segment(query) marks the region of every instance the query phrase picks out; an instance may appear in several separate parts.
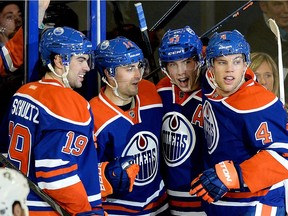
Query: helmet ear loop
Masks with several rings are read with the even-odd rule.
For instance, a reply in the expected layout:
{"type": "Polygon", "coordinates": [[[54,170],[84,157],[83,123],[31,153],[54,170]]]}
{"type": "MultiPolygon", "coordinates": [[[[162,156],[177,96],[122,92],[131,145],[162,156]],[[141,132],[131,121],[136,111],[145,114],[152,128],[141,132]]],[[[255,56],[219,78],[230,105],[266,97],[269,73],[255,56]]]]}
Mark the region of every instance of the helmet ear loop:
{"type": "Polygon", "coordinates": [[[169,74],[165,65],[164,67],[161,62],[162,61],[158,61],[160,62],[160,66],[163,73],[169,78],[171,83],[174,84],[175,84],[169,74]]]}
{"type": "Polygon", "coordinates": [[[166,67],[163,67],[162,69],[163,71],[170,80],[171,83],[174,84],[175,84],[175,83],[169,74],[169,72],[168,72],[166,67]]]}
{"type": "Polygon", "coordinates": [[[131,98],[127,98],[127,99],[120,96],[119,92],[118,91],[118,85],[117,81],[114,76],[116,72],[116,69],[114,68],[107,68],[108,73],[110,74],[107,74],[111,77],[115,84],[115,87],[114,87],[109,83],[105,77],[102,77],[102,81],[108,85],[112,90],[113,94],[117,97],[125,101],[131,100],[129,99],[131,98]]]}
{"type": "Polygon", "coordinates": [[[65,86],[69,88],[71,88],[71,86],[70,85],[67,77],[69,72],[69,63],[65,63],[67,64],[64,64],[64,71],[65,71],[62,75],[62,79],[64,83],[65,86]]]}
{"type": "MultiPolygon", "coordinates": [[[[210,71],[215,69],[213,69],[214,64],[213,59],[210,59],[210,61],[206,61],[208,67],[206,68],[210,71]]],[[[215,72],[211,72],[210,75],[211,73],[211,80],[213,84],[215,87],[219,87],[215,80],[215,72]]]]}
{"type": "Polygon", "coordinates": [[[102,81],[106,84],[114,91],[114,88],[118,88],[118,84],[116,80],[115,79],[113,74],[115,74],[115,69],[113,68],[107,68],[105,69],[109,72],[108,73],[106,76],[112,77],[114,82],[115,82],[115,87],[114,87],[110,84],[105,76],[102,77],[102,81]]]}
{"type": "Polygon", "coordinates": [[[196,66],[194,70],[195,71],[197,71],[195,80],[193,86],[196,84],[199,79],[200,75],[200,71],[202,71],[200,69],[202,64],[200,64],[202,63],[198,61],[196,66]]]}

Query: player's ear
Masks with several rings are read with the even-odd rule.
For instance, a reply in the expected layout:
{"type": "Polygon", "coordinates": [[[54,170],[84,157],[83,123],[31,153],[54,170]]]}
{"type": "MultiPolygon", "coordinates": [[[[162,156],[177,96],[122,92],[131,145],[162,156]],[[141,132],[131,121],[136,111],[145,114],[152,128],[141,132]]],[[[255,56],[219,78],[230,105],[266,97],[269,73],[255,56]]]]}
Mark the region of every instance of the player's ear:
{"type": "Polygon", "coordinates": [[[107,78],[110,77],[111,77],[111,75],[108,70],[107,67],[105,70],[104,68],[104,73],[107,78]]]}
{"type": "Polygon", "coordinates": [[[59,55],[55,55],[54,59],[54,63],[56,67],[62,68],[63,66],[62,57],[59,55]]]}

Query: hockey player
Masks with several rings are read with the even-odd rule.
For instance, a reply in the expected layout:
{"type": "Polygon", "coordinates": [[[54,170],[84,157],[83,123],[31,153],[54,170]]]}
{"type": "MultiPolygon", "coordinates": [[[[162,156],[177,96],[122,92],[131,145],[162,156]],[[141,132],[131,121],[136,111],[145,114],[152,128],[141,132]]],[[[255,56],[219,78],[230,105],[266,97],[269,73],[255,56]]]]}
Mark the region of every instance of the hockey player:
{"type": "MultiPolygon", "coordinates": [[[[10,144],[8,154],[11,161],[25,174],[59,204],[72,215],[85,212],[94,213],[98,215],[103,215],[103,210],[100,206],[101,200],[98,169],[95,159],[97,160],[97,153],[95,149],[93,134],[93,119],[89,104],[85,99],[72,89],[81,87],[85,75],[90,69],[88,63],[89,57],[92,53],[92,44],[82,33],[68,27],[47,29],[42,36],[40,43],[40,52],[43,63],[47,68],[47,72],[40,81],[28,83],[20,88],[13,97],[9,111],[9,126],[10,144]]],[[[31,190],[28,197],[28,204],[30,216],[37,215],[58,215],[54,210],[31,190]]]]}
{"type": "Polygon", "coordinates": [[[157,90],[162,99],[164,108],[164,114],[162,128],[162,147],[164,162],[162,169],[163,171],[163,178],[168,192],[170,211],[172,215],[205,215],[201,207],[201,198],[194,196],[190,196],[187,192],[190,188],[191,180],[198,176],[203,170],[203,160],[202,153],[203,141],[202,94],[200,84],[200,69],[203,63],[202,50],[202,42],[192,29],[188,26],[180,29],[168,30],[164,35],[160,44],[159,53],[160,63],[162,70],[166,75],[157,85],[157,90]]]}
{"type": "Polygon", "coordinates": [[[285,216],[285,190],[283,180],[288,178],[288,163],[287,159],[288,147],[288,133],[285,128],[286,122],[286,113],[280,100],[271,92],[255,81],[254,73],[248,68],[250,61],[250,48],[243,35],[236,30],[213,34],[209,42],[206,53],[209,70],[213,75],[216,88],[209,94],[203,95],[203,110],[205,138],[208,152],[206,160],[209,168],[191,182],[190,194],[195,194],[207,202],[203,205],[207,214],[215,216],[232,215],[271,215],[285,216]]]}
{"type": "Polygon", "coordinates": [[[6,168],[0,168],[0,215],[3,216],[17,216],[15,215],[24,216],[28,216],[28,209],[26,204],[29,191],[29,188],[27,180],[24,176],[17,171],[12,169],[6,168]]]}
{"type": "Polygon", "coordinates": [[[135,43],[124,37],[118,37],[113,39],[104,41],[97,46],[95,56],[96,64],[103,81],[106,85],[102,89],[98,96],[93,98],[90,102],[94,117],[94,132],[97,137],[97,149],[100,162],[101,182],[103,196],[107,196],[106,201],[102,205],[109,215],[167,215],[168,204],[166,200],[167,195],[162,178],[160,175],[160,162],[159,145],[162,114],[162,104],[161,99],[157,93],[155,85],[147,80],[142,80],[145,64],[142,51],[135,43]],[[112,176],[113,165],[109,166],[110,163],[119,164],[115,159],[125,161],[126,156],[132,158],[131,163],[138,166],[129,166],[125,170],[125,164],[122,165],[122,169],[118,168],[116,175],[112,176]]]}

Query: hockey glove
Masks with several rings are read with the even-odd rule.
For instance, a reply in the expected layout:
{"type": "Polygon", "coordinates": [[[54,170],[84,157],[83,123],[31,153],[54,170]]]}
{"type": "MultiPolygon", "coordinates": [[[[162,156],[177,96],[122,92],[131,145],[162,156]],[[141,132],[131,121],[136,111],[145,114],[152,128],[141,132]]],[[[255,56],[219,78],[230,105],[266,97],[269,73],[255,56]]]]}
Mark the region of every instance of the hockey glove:
{"type": "Polygon", "coordinates": [[[101,193],[102,197],[105,197],[113,193],[114,194],[121,194],[125,193],[130,192],[133,190],[133,185],[137,175],[140,169],[138,165],[134,163],[134,159],[133,156],[126,156],[124,157],[118,158],[111,162],[104,162],[99,164],[99,170],[101,189],[101,193]]]}
{"type": "Polygon", "coordinates": [[[231,189],[239,189],[243,187],[243,182],[241,174],[240,167],[234,165],[233,161],[223,161],[215,165],[215,168],[211,168],[205,171],[192,181],[191,185],[191,189],[189,193],[192,195],[196,194],[197,196],[210,203],[218,201],[222,197],[231,189]]]}

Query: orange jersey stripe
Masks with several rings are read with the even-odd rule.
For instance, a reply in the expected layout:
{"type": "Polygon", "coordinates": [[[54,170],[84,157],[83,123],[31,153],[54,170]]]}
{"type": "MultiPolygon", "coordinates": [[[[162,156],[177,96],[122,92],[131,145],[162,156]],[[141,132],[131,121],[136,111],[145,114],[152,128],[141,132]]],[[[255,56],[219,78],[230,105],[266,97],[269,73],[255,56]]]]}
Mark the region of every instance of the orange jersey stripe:
{"type": "Polygon", "coordinates": [[[43,172],[43,171],[36,172],[36,176],[37,178],[41,177],[48,178],[60,175],[71,172],[78,169],[78,168],[77,164],[75,164],[70,167],[65,168],[56,170],[56,171],[43,172]]]}
{"type": "Polygon", "coordinates": [[[169,203],[171,206],[184,207],[193,207],[191,208],[201,207],[201,202],[199,201],[191,202],[175,201],[171,201],[170,199],[169,203]]]}
{"type": "Polygon", "coordinates": [[[32,82],[25,85],[20,88],[17,92],[30,95],[35,98],[53,113],[59,116],[76,122],[83,123],[87,124],[91,119],[90,111],[89,113],[86,107],[90,107],[87,101],[76,92],[72,89],[66,88],[59,82],[55,80],[50,79],[46,80],[42,79],[41,81],[37,82],[32,82]],[[48,92],[53,95],[54,94],[59,96],[57,97],[53,97],[53,100],[47,100],[46,93],[48,92]],[[87,110],[87,111],[83,112],[83,110],[87,110]],[[69,95],[69,97],[66,96],[69,95]],[[70,105],[73,104],[73,106],[70,105]]]}
{"type": "Polygon", "coordinates": [[[167,193],[165,193],[161,196],[163,197],[161,197],[155,202],[149,204],[144,210],[149,210],[156,206],[158,206],[162,203],[165,202],[166,198],[167,200],[167,193]]]}
{"type": "Polygon", "coordinates": [[[262,208],[262,212],[261,216],[271,216],[272,210],[272,206],[270,206],[263,204],[262,208]]]}
{"type": "Polygon", "coordinates": [[[92,209],[90,204],[88,200],[86,191],[82,183],[80,182],[68,187],[66,187],[61,189],[51,190],[44,189],[44,193],[45,192],[50,196],[60,205],[71,214],[75,214],[80,212],[91,211],[92,209]],[[65,203],[68,201],[69,199],[69,203],[65,203]]]}
{"type": "Polygon", "coordinates": [[[29,216],[41,216],[39,215],[44,216],[59,216],[59,214],[54,211],[44,211],[46,212],[42,211],[29,211],[29,216]]]}
{"type": "MultiPolygon", "coordinates": [[[[103,203],[104,210],[117,210],[129,213],[138,213],[138,211],[126,208],[126,207],[110,205],[107,205],[103,203]]],[[[162,204],[161,203],[165,202],[165,201],[167,197],[167,193],[164,193],[162,197],[155,202],[151,203],[144,208],[143,210],[148,210],[153,209],[153,208],[158,206],[162,204]]]]}
{"type": "Polygon", "coordinates": [[[131,213],[138,213],[138,211],[129,209],[125,207],[120,206],[108,205],[103,205],[104,209],[105,210],[110,211],[108,210],[113,210],[122,211],[128,213],[128,212],[131,213]]]}

